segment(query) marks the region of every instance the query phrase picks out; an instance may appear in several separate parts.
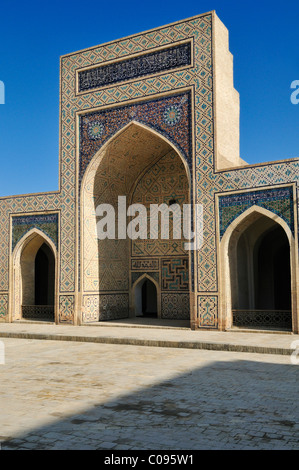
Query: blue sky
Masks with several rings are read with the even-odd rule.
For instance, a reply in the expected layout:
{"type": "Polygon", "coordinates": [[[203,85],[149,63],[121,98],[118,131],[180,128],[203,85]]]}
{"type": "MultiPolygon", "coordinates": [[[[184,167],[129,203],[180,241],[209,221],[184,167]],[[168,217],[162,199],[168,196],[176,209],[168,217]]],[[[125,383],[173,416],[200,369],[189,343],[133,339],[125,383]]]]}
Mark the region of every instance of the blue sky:
{"type": "Polygon", "coordinates": [[[90,3],[74,0],[17,1],[1,3],[0,56],[0,78],[5,84],[5,104],[0,105],[0,149],[1,175],[0,196],[58,190],[59,90],[59,59],[62,55],[150,29],[206,12],[215,10],[230,32],[230,50],[234,56],[234,84],[240,95],[241,112],[240,117],[240,156],[249,163],[257,163],[295,157],[299,157],[299,106],[291,103],[291,82],[299,79],[299,1],[250,1],[230,0],[200,1],[154,0],[150,2],[132,1],[113,1],[108,3],[96,0],[90,3]]]}

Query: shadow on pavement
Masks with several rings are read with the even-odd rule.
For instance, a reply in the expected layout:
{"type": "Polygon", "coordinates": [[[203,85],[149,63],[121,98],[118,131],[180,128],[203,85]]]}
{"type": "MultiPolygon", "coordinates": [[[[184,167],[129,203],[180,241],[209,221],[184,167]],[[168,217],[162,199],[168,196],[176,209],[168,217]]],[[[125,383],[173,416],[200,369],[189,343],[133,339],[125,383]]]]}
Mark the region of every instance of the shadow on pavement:
{"type": "MultiPolygon", "coordinates": [[[[84,411],[67,417],[56,413],[57,420],[51,424],[39,427],[27,433],[2,440],[2,450],[26,449],[43,450],[81,450],[85,449],[124,450],[147,450],[246,449],[298,449],[299,414],[298,405],[298,390],[299,368],[291,364],[282,364],[249,360],[229,360],[231,353],[225,353],[225,360],[221,361],[210,360],[209,364],[194,368],[191,362],[186,372],[169,379],[144,386],[133,393],[120,394],[117,398],[87,407],[84,411]]],[[[101,392],[101,379],[96,376],[93,386],[101,392]]],[[[48,385],[55,381],[56,367],[47,379],[48,385]]],[[[77,392],[87,394],[88,390],[83,387],[77,392]]],[[[145,363],[144,374],[150,374],[145,363]]]]}

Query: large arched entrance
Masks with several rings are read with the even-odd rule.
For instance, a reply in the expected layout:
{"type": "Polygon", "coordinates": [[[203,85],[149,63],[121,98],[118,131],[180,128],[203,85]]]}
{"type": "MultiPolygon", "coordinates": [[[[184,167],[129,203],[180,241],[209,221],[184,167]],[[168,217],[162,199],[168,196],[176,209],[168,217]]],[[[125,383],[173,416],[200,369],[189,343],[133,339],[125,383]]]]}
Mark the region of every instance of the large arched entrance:
{"type": "MultiPolygon", "coordinates": [[[[135,316],[133,285],[137,277],[147,274],[155,279],[159,287],[157,294],[157,304],[161,305],[161,318],[163,318],[163,297],[170,293],[184,296],[184,301],[189,295],[189,252],[184,249],[184,239],[173,240],[170,217],[170,238],[162,240],[159,232],[153,239],[147,224],[145,232],[140,230],[140,224],[135,223],[132,236],[128,236],[128,225],[133,219],[133,214],[127,212],[128,207],[134,205],[135,216],[140,215],[148,223],[149,205],[175,202],[183,209],[183,205],[190,202],[189,170],[186,162],[170,142],[155,131],[137,122],[131,122],[106,143],[92,159],[82,180],[81,203],[81,272],[80,276],[83,304],[82,321],[101,321],[135,316]],[[104,225],[107,233],[101,240],[99,236],[99,226],[102,230],[104,225]],[[110,220],[107,216],[110,210],[115,226],[110,225],[110,220]],[[162,276],[166,278],[161,290],[162,276]]],[[[173,313],[179,319],[190,319],[189,304],[187,312],[186,302],[176,303],[183,308],[173,313]]],[[[149,292],[152,287],[150,283],[145,283],[144,290],[148,287],[149,292]]]]}
{"type": "Polygon", "coordinates": [[[287,330],[291,332],[294,328],[294,318],[296,318],[296,294],[292,287],[295,283],[296,273],[294,250],[294,240],[286,224],[277,216],[262,208],[254,207],[242,214],[228,229],[221,242],[221,289],[222,325],[226,328],[230,326],[258,329],[287,330]]]}
{"type": "Polygon", "coordinates": [[[14,251],[13,258],[13,287],[14,285],[12,319],[15,320],[25,319],[30,320],[40,320],[55,321],[55,275],[56,267],[54,245],[43,233],[36,229],[33,229],[18,243],[14,251]]]}

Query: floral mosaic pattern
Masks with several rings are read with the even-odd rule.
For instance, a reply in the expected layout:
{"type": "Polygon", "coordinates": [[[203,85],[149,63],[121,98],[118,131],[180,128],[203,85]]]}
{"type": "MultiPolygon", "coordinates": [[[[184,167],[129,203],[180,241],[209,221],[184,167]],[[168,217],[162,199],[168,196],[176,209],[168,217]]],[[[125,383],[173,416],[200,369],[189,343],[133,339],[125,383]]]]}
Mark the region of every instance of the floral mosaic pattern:
{"type": "Polygon", "coordinates": [[[163,115],[164,119],[164,120],[168,125],[172,126],[176,125],[179,121],[181,117],[181,112],[179,107],[177,106],[168,106],[165,110],[163,115]]]}
{"type": "Polygon", "coordinates": [[[92,121],[88,126],[88,135],[90,139],[95,140],[99,139],[103,133],[104,131],[104,124],[98,121],[92,121]]]}

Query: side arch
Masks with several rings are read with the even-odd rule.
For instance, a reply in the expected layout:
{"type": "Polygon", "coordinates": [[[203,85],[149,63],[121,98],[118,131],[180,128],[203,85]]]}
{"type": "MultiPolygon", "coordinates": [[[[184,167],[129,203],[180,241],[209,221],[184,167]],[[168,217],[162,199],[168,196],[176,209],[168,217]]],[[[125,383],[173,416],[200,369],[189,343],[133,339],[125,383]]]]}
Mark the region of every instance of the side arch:
{"type": "Polygon", "coordinates": [[[298,294],[297,290],[298,280],[298,264],[295,239],[287,223],[280,217],[276,214],[260,206],[254,205],[246,210],[233,221],[226,230],[220,242],[220,255],[219,259],[220,263],[220,314],[219,323],[221,331],[232,327],[232,283],[237,275],[236,266],[230,266],[232,250],[236,250],[238,241],[247,228],[262,218],[266,221],[266,226],[269,225],[281,227],[285,234],[289,243],[290,263],[291,287],[292,331],[297,333],[299,329],[298,320],[298,294]]]}
{"type": "Polygon", "coordinates": [[[12,253],[10,267],[10,296],[11,298],[9,316],[11,322],[22,318],[22,303],[25,295],[28,303],[34,298],[34,286],[35,264],[35,259],[38,252],[45,243],[48,251],[52,256],[54,264],[52,267],[54,279],[53,282],[53,302],[54,316],[53,320],[57,323],[58,305],[57,299],[58,289],[58,259],[56,246],[50,238],[43,232],[36,228],[32,228],[17,243],[12,253]]]}

